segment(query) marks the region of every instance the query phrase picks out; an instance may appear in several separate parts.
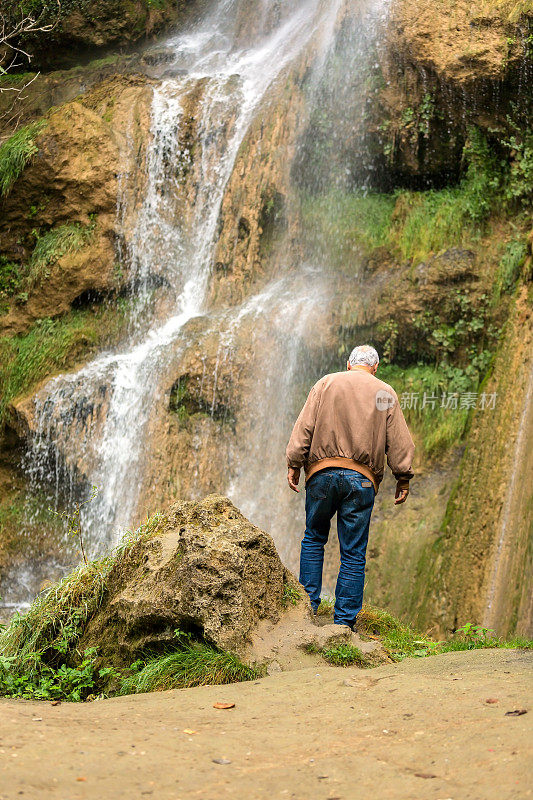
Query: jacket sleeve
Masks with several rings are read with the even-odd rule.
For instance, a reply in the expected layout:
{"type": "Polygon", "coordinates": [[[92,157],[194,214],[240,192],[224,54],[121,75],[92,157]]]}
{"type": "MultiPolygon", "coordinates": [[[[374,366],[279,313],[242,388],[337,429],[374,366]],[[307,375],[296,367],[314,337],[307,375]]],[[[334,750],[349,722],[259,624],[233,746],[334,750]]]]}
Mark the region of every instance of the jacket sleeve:
{"type": "Polygon", "coordinates": [[[304,464],[307,460],[315,426],[319,402],[320,393],[316,384],[312,388],[304,405],[295,423],[286,451],[287,465],[294,468],[302,468],[304,464]]]}
{"type": "Polygon", "coordinates": [[[387,462],[397,480],[410,480],[414,475],[412,468],[412,463],[415,447],[401,408],[396,394],[393,407],[388,409],[386,436],[386,448],[387,462]]]}

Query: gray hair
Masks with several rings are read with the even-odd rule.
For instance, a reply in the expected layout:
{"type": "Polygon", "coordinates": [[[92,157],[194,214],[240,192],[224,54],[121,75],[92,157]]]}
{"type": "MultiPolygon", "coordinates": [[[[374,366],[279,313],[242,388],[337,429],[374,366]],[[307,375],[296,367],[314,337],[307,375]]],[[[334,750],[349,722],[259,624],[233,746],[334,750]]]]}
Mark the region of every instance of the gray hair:
{"type": "Polygon", "coordinates": [[[371,345],[362,345],[354,348],[349,357],[349,362],[352,367],[359,365],[373,366],[379,363],[379,356],[377,351],[371,345]]]}

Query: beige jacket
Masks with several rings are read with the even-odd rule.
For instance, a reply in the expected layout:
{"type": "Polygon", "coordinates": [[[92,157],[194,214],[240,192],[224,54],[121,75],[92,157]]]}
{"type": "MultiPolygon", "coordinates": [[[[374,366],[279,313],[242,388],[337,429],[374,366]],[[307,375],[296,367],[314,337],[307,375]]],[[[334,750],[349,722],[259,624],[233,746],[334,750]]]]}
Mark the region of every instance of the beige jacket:
{"type": "Polygon", "coordinates": [[[326,375],[313,386],[293,429],[286,451],[288,467],[304,468],[307,480],[317,471],[334,465],[359,471],[372,481],[376,490],[383,479],[385,456],[388,464],[397,480],[407,481],[413,477],[412,464],[414,444],[403,415],[396,393],[390,386],[363,369],[354,369],[326,375]]]}

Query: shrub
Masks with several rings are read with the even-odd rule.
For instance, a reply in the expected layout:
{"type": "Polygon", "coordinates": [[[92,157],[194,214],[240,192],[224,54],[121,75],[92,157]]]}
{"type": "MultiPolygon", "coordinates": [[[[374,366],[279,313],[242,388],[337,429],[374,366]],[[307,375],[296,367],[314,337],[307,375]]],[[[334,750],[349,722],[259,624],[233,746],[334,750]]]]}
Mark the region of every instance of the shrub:
{"type": "Polygon", "coordinates": [[[20,176],[28,163],[38,150],[35,140],[47,124],[43,119],[21,128],[17,131],[0,146],[0,195],[6,196],[15,182],[20,176]]]}

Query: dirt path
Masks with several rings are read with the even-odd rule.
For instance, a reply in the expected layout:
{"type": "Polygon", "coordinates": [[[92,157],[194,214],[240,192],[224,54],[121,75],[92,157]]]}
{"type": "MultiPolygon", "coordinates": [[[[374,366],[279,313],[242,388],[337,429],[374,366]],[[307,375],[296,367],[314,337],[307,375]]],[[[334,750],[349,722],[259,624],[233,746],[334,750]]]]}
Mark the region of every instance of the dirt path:
{"type": "Polygon", "coordinates": [[[184,798],[247,800],[272,798],[310,800],[375,798],[405,800],[482,800],[532,797],[531,752],[533,712],[531,701],[533,656],[524,652],[499,650],[454,653],[366,670],[323,667],[283,673],[252,683],[221,687],[206,687],[121,698],[80,705],[0,701],[0,799],[115,800],[119,798],[184,798]],[[212,703],[223,698],[237,703],[233,710],[215,710],[212,703]],[[505,711],[526,707],[530,712],[521,716],[505,716],[505,711]]]}

